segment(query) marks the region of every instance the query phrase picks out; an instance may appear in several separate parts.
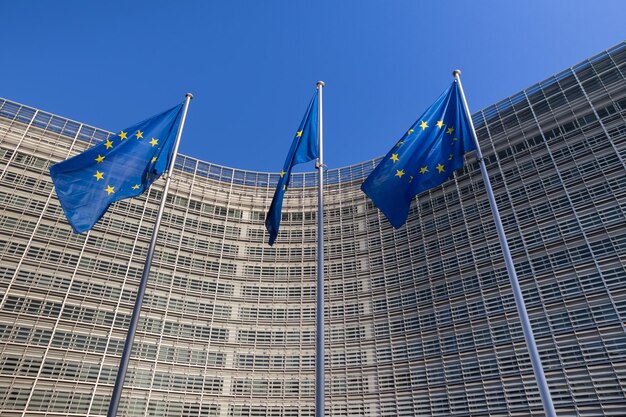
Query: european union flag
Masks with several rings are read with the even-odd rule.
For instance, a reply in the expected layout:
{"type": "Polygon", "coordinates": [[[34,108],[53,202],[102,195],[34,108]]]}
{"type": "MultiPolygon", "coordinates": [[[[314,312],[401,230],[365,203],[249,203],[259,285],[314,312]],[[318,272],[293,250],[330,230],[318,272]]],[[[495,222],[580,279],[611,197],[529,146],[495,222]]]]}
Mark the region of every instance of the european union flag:
{"type": "Polygon", "coordinates": [[[468,116],[464,108],[458,84],[455,80],[450,87],[436,100],[402,137],[377,166],[361,186],[362,191],[371,198],[376,207],[380,209],[395,228],[401,227],[406,221],[411,201],[418,194],[441,184],[451,177],[454,171],[463,166],[463,156],[466,152],[476,149],[468,116]]]}
{"type": "Polygon", "coordinates": [[[273,245],[278,233],[281,217],[283,197],[289,185],[291,171],[293,166],[297,164],[307,162],[312,160],[318,158],[318,97],[316,93],[310,102],[305,115],[296,133],[282,171],[268,212],[265,221],[266,228],[270,235],[268,245],[273,245]]]}
{"type": "Polygon", "coordinates": [[[169,167],[183,108],[183,103],[173,108],[128,128],[76,156],[51,166],[50,172],[58,198],[69,222],[77,234],[91,229],[107,210],[110,204],[119,200],[140,195],[169,167]]]}

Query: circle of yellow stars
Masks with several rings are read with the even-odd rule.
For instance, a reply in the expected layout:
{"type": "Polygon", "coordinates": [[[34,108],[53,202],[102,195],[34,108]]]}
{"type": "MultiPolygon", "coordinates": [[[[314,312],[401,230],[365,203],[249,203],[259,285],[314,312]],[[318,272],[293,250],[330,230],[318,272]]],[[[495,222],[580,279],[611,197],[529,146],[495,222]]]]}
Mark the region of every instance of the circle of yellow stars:
{"type": "MultiPolygon", "coordinates": [[[[105,171],[96,170],[95,174],[93,176],[97,182],[105,179],[105,171]]],[[[108,196],[115,194],[116,191],[114,186],[108,184],[104,190],[108,196]]],[[[94,159],[97,165],[103,163],[107,155],[101,155],[99,152],[94,159]]],[[[109,138],[103,143],[106,150],[112,149],[114,146],[114,142],[109,138]]],[[[119,139],[121,141],[128,139],[128,132],[124,131],[120,131],[120,133],[116,135],[119,139]]],[[[134,136],[138,140],[142,139],[144,132],[138,130],[130,136],[134,136]]],[[[157,146],[160,141],[156,138],[152,138],[149,142],[152,147],[157,146]]],[[[137,190],[141,188],[141,184],[136,184],[131,187],[133,190],[137,190]]],[[[157,160],[156,156],[151,158],[150,162],[154,164],[157,160]]],[[[302,133],[301,131],[297,133],[297,137],[301,137],[302,133]]],[[[284,172],[280,175],[283,176],[284,172]]]]}
{"type": "MultiPolygon", "coordinates": [[[[453,136],[455,128],[451,126],[446,128],[446,134],[454,137],[450,140],[450,145],[454,145],[458,138],[453,136]]],[[[400,160],[400,153],[392,153],[389,159],[395,164],[400,160]]],[[[397,169],[394,176],[402,179],[406,174],[404,169],[397,169]]],[[[445,165],[438,163],[435,167],[438,173],[443,174],[445,173],[445,165]]],[[[430,127],[427,121],[422,120],[419,124],[419,128],[423,131],[430,127]]],[[[430,172],[428,165],[419,168],[418,172],[421,174],[426,174],[430,172]]],[[[445,124],[442,120],[438,120],[435,124],[436,127],[440,129],[444,128],[445,124]]],[[[409,136],[416,131],[412,128],[407,131],[405,136],[409,136]]],[[[396,143],[396,147],[400,147],[405,141],[400,140],[396,143]]],[[[454,154],[449,154],[448,161],[453,160],[454,154]]],[[[409,176],[409,182],[412,182],[414,178],[413,176],[409,176]]]]}

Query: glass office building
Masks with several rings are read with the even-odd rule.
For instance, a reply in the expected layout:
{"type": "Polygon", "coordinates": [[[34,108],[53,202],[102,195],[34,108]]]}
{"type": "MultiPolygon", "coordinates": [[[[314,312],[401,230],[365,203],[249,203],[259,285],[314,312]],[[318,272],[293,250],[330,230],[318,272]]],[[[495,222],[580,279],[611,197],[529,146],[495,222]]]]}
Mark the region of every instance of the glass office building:
{"type": "MultiPolygon", "coordinates": [[[[326,278],[326,415],[335,416],[542,416],[542,407],[479,169],[473,154],[466,155],[467,166],[446,183],[416,197],[406,225],[395,231],[358,188],[377,159],[326,172],[325,242],[326,278]]],[[[281,230],[275,247],[269,247],[263,221],[279,175],[230,168],[179,155],[119,411],[123,416],[259,416],[290,417],[314,415],[317,172],[294,174],[292,187],[285,198],[281,230]]],[[[626,43],[622,43],[473,115],[556,409],[561,416],[626,416],[626,43]]],[[[163,185],[159,180],[145,196],[116,203],[90,233],[74,236],[58,204],[47,167],[108,137],[108,132],[0,98],[0,414],[4,416],[100,416],[106,414],[163,185]]]]}

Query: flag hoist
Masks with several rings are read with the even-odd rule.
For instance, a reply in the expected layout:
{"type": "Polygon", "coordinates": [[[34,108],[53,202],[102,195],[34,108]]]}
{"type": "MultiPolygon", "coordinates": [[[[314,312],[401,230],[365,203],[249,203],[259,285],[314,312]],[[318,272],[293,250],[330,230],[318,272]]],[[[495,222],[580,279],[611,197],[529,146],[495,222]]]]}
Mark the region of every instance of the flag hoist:
{"type": "Polygon", "coordinates": [[[453,74],[454,80],[452,84],[422,115],[406,132],[366,179],[360,188],[384,214],[395,229],[405,224],[411,203],[418,194],[441,184],[453,176],[454,171],[464,167],[464,153],[475,150],[491,208],[506,266],[510,279],[533,368],[545,411],[547,417],[556,416],[520,287],[490,182],[461,83],[459,70],[455,70],[453,74]]]}
{"type": "Polygon", "coordinates": [[[133,343],[142,305],[155,248],[158,234],[165,206],[176,159],[189,104],[190,100],[194,97],[191,93],[186,93],[182,114],[176,135],[166,173],[166,180],[156,220],[154,226],[139,286],[123,351],[122,356],[118,370],[110,404],[108,410],[107,417],[115,417],[117,412],[128,364],[132,350],[133,343]]]}
{"type": "Polygon", "coordinates": [[[316,304],[316,387],[315,391],[316,405],[316,417],[323,417],[325,413],[324,400],[325,377],[324,352],[324,268],[323,201],[323,132],[322,109],[322,90],[325,85],[323,81],[317,81],[317,90],[310,102],[306,112],[294,137],[282,170],[280,174],[273,198],[265,220],[266,228],[269,234],[269,246],[273,245],[277,237],[280,223],[283,198],[289,186],[293,165],[317,159],[316,164],[319,173],[318,186],[318,202],[317,265],[316,304]]]}
{"type": "MultiPolygon", "coordinates": [[[[107,415],[107,417],[116,417],[129,360],[132,349],[134,338],[139,318],[155,248],[158,234],[166,202],[178,150],[190,100],[194,97],[191,93],[187,93],[183,105],[182,114],[171,153],[166,173],[166,180],[156,220],[154,226],[137,294],[121,359],[107,415]]],[[[152,138],[151,144],[157,139],[152,138]]]]}

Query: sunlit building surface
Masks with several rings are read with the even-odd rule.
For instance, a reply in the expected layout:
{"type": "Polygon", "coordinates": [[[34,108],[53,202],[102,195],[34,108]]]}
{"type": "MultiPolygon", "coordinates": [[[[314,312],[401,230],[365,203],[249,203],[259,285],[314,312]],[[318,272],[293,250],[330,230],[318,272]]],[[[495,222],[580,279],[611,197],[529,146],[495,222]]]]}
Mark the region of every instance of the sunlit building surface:
{"type": "MultiPolygon", "coordinates": [[[[449,182],[417,197],[405,226],[394,231],[358,188],[377,160],[326,172],[326,415],[338,416],[542,416],[543,411],[475,155],[468,154],[466,167],[449,182]]],[[[179,155],[119,411],[119,416],[254,416],[297,417],[314,415],[317,172],[294,174],[292,186],[285,199],[281,229],[275,247],[269,247],[263,221],[279,175],[233,169],[179,155]]],[[[626,416],[626,42],[473,114],[557,412],[561,416],[626,416]]],[[[74,236],[60,208],[48,174],[48,166],[105,139],[110,133],[0,98],[0,414],[4,416],[100,416],[106,414],[164,181],[160,181],[143,197],[117,202],[91,232],[74,236]]]]}

